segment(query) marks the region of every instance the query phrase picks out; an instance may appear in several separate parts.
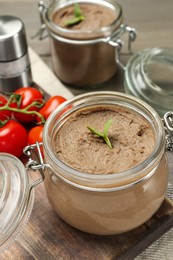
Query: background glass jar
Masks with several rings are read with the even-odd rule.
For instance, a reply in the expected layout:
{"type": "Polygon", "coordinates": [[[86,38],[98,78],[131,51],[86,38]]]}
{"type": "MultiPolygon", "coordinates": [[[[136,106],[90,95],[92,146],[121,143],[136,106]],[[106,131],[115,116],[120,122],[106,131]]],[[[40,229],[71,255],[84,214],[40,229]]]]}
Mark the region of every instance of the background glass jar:
{"type": "Polygon", "coordinates": [[[95,234],[115,234],[128,231],[142,224],[150,218],[157,210],[164,199],[168,181],[168,172],[167,161],[165,155],[165,137],[164,128],[161,120],[157,113],[152,108],[142,101],[122,93],[110,92],[94,92],[78,96],[62,104],[49,118],[46,123],[43,138],[43,144],[46,164],[45,165],[45,185],[48,198],[54,209],[61,218],[74,227],[87,232],[95,234]],[[79,172],[66,165],[56,157],[53,146],[55,136],[61,126],[74,112],[86,107],[101,106],[109,105],[119,105],[134,111],[140,115],[146,118],[153,130],[157,141],[154,149],[150,156],[139,165],[129,170],[116,174],[100,175],[90,174],[79,172]]]}
{"type": "Polygon", "coordinates": [[[134,29],[129,27],[130,26],[123,25],[123,14],[121,6],[112,0],[81,0],[77,1],[82,7],[82,4],[103,6],[115,14],[115,17],[113,21],[110,25],[102,27],[98,29],[89,30],[85,29],[81,30],[71,30],[70,27],[62,27],[55,23],[53,19],[56,13],[63,8],[74,5],[75,1],[72,0],[68,1],[60,0],[62,1],[54,1],[48,8],[43,5],[42,1],[40,1],[39,10],[41,14],[41,19],[49,33],[53,66],[54,72],[64,83],[78,87],[88,87],[97,85],[106,81],[113,77],[116,72],[118,67],[117,62],[117,52],[123,43],[120,39],[121,35],[128,31],[129,35],[129,50],[131,47],[130,43],[136,38],[136,33],[134,29]]]}

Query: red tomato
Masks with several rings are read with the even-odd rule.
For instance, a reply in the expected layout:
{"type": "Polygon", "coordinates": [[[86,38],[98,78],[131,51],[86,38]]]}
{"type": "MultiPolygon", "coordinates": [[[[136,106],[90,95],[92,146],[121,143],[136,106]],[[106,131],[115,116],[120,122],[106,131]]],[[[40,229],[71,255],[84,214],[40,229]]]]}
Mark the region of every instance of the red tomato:
{"type": "MultiPolygon", "coordinates": [[[[59,105],[65,101],[66,101],[66,98],[65,98],[61,96],[51,96],[53,97],[49,98],[45,105],[39,110],[39,113],[44,117],[45,121],[49,116],[59,105]]],[[[40,118],[38,116],[37,118],[37,122],[40,122],[40,118]]]]}
{"type": "Polygon", "coordinates": [[[19,123],[14,120],[10,119],[4,126],[0,127],[0,152],[4,152],[12,154],[15,156],[20,157],[23,153],[23,148],[27,145],[28,139],[27,132],[25,128],[19,123]]]}
{"type": "MultiPolygon", "coordinates": [[[[4,110],[0,110],[0,120],[2,120],[2,121],[7,119],[10,118],[12,113],[10,112],[12,111],[4,110]]],[[[7,99],[5,97],[1,96],[0,97],[0,107],[1,107],[5,105],[6,105],[7,101],[7,99]]]]}
{"type": "Polygon", "coordinates": [[[29,145],[34,144],[37,142],[42,142],[42,138],[43,130],[44,126],[43,125],[40,125],[36,126],[32,128],[31,129],[28,134],[28,143],[29,145]]]}
{"type": "MultiPolygon", "coordinates": [[[[14,92],[17,94],[21,95],[21,102],[19,107],[20,109],[25,108],[29,105],[31,105],[34,101],[38,101],[40,104],[42,106],[44,102],[43,100],[43,96],[41,92],[37,89],[32,87],[22,87],[24,88],[20,88],[14,92]]],[[[34,115],[30,115],[22,113],[16,112],[12,114],[14,115],[14,117],[19,121],[23,123],[33,122],[36,120],[36,116],[34,115]]],[[[40,109],[41,108],[36,106],[32,106],[27,110],[32,111],[39,111],[40,109]]]]}
{"type": "MultiPolygon", "coordinates": [[[[28,143],[29,145],[36,144],[36,142],[42,142],[43,130],[44,126],[43,125],[39,125],[34,127],[29,131],[28,136],[28,143]]],[[[43,150],[41,146],[41,151],[43,156],[43,150]]]]}

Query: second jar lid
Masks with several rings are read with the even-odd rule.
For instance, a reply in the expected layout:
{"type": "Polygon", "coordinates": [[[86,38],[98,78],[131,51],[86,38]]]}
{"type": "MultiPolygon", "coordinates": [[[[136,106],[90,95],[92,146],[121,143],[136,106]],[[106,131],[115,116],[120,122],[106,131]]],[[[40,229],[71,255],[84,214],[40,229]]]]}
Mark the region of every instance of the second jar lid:
{"type": "Polygon", "coordinates": [[[146,49],[137,53],[133,56],[132,56],[127,65],[125,71],[125,91],[128,93],[138,97],[142,99],[149,104],[162,116],[167,112],[173,109],[173,87],[172,89],[173,83],[173,49],[169,49],[167,48],[163,49],[159,48],[154,48],[152,49],[146,49]]]}

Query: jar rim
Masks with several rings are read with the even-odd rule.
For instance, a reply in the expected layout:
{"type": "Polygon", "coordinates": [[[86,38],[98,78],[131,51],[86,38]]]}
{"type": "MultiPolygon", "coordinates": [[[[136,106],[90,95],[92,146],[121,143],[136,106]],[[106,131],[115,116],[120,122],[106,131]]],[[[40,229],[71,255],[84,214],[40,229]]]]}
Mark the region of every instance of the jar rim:
{"type": "MultiPolygon", "coordinates": [[[[56,33],[57,34],[62,37],[70,39],[69,38],[83,41],[83,37],[82,36],[82,40],[80,36],[81,34],[81,30],[72,30],[65,28],[62,27],[56,24],[51,21],[51,15],[56,12],[58,4],[61,8],[71,5],[75,3],[75,1],[73,0],[69,0],[71,1],[58,1],[60,2],[54,1],[43,13],[43,19],[46,25],[50,31],[48,32],[55,37],[56,33]]],[[[82,30],[82,35],[84,35],[87,40],[96,38],[105,37],[109,36],[113,29],[113,28],[117,27],[121,24],[122,18],[122,10],[121,6],[117,3],[110,0],[78,0],[78,3],[86,3],[97,4],[101,5],[106,6],[113,10],[113,9],[116,10],[117,16],[115,20],[109,25],[102,27],[99,29],[93,31],[91,30],[82,30]]]]}
{"type": "MultiPolygon", "coordinates": [[[[103,186],[102,182],[107,181],[107,185],[111,180],[115,179],[118,181],[122,181],[125,177],[130,180],[130,176],[137,177],[137,181],[142,180],[142,178],[147,179],[144,173],[144,169],[150,169],[158,161],[158,157],[161,158],[164,152],[164,142],[165,144],[164,135],[164,128],[161,119],[155,110],[143,101],[137,98],[123,93],[112,91],[98,91],[96,92],[90,92],[83,94],[77,96],[61,104],[50,116],[47,120],[44,128],[43,135],[43,147],[46,153],[46,157],[50,162],[51,168],[54,163],[64,171],[68,171],[68,174],[76,178],[82,178],[82,181],[87,183],[88,181],[90,182],[101,181],[101,183],[96,183],[99,185],[97,187],[103,191],[103,186]],[[60,160],[56,156],[51,148],[51,139],[49,129],[52,123],[56,119],[56,115],[62,111],[69,106],[71,106],[76,102],[77,105],[82,99],[84,103],[88,99],[92,99],[93,102],[95,102],[96,98],[101,99],[104,97],[114,99],[116,96],[119,100],[123,99],[123,102],[127,101],[133,102],[145,108],[145,112],[149,113],[150,118],[151,116],[151,121],[155,121],[157,129],[156,134],[156,141],[157,139],[156,145],[149,157],[144,161],[140,164],[128,170],[124,171],[120,173],[116,173],[103,175],[99,174],[93,174],[83,173],[77,170],[75,170],[65,164],[60,160]]],[[[68,109],[62,116],[59,117],[61,122],[64,118],[68,113],[71,109],[68,109]]],[[[131,185],[135,183],[130,181],[129,184],[131,185]]],[[[64,177],[68,179],[69,176],[64,177]]],[[[121,188],[117,186],[116,189],[121,188]]]]}

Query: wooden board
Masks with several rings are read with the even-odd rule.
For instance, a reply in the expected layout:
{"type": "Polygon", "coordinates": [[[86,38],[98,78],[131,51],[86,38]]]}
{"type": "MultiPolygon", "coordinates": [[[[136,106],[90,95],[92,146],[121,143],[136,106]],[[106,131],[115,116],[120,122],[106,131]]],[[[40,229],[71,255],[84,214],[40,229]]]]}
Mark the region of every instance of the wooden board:
{"type": "Polygon", "coordinates": [[[1,260],[12,259],[49,259],[68,260],[72,259],[77,260],[82,260],[89,259],[94,260],[121,259],[119,260],[128,259],[128,260],[132,259],[144,250],[148,246],[170,228],[173,226],[173,205],[171,201],[166,198],[165,199],[161,207],[153,217],[143,225],[130,232],[119,235],[109,236],[101,236],[91,235],[77,230],[67,224],[58,217],[52,209],[47,199],[43,182],[35,188],[35,201],[33,210],[29,221],[20,235],[17,241],[8,248],[0,257],[1,260]]]}

